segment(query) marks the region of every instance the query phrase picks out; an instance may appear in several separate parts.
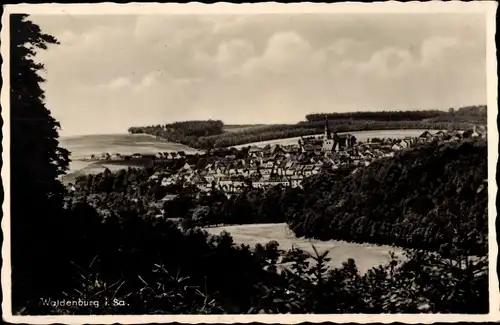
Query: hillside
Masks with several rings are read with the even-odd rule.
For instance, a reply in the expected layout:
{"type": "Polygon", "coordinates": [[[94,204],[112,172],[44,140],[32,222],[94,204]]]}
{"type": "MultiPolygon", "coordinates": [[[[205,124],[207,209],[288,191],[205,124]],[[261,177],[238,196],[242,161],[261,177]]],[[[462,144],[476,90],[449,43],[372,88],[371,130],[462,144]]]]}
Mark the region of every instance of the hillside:
{"type": "Polygon", "coordinates": [[[279,248],[287,251],[294,248],[299,248],[311,254],[315,254],[312,248],[313,244],[318,251],[330,251],[329,258],[332,258],[327,264],[331,269],[340,268],[345,261],[345,257],[348,256],[356,261],[356,264],[361,274],[364,274],[372,268],[387,263],[390,259],[390,252],[394,252],[399,258],[403,258],[403,250],[395,247],[383,246],[377,246],[366,244],[349,243],[338,241],[330,241],[308,240],[296,238],[284,223],[256,224],[211,227],[204,229],[211,234],[218,235],[225,231],[230,233],[235,243],[248,245],[253,248],[258,244],[264,245],[273,240],[279,242],[279,248]]]}
{"type": "Polygon", "coordinates": [[[485,140],[472,140],[468,142],[424,146],[408,151],[401,152],[393,158],[382,160],[360,169],[344,178],[337,177],[324,173],[311,178],[304,182],[304,190],[298,197],[298,202],[287,213],[287,222],[297,236],[326,240],[333,239],[364,243],[370,243],[423,249],[437,251],[445,255],[485,255],[487,247],[487,151],[487,146],[485,140]]]}

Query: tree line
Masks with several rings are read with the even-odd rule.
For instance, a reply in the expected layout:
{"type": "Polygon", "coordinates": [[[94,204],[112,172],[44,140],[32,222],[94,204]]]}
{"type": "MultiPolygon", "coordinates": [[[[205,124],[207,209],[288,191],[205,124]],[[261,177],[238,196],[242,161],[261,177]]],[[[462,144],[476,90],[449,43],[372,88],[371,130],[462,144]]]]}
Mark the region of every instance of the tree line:
{"type": "MultiPolygon", "coordinates": [[[[68,169],[69,152],[58,145],[58,124],[44,104],[39,71],[43,68],[33,60],[36,51],[48,49],[48,45],[57,43],[56,39],[44,33],[24,15],[11,15],[11,137],[13,145],[11,155],[11,223],[12,308],[14,313],[24,315],[65,314],[205,314],[228,313],[407,313],[422,312],[463,313],[488,313],[487,261],[483,259],[471,261],[465,268],[436,253],[410,250],[405,261],[393,260],[362,275],[357,269],[355,261],[350,259],[340,268],[328,269],[325,264],[328,260],[327,252],[307,253],[297,249],[281,251],[277,242],[254,246],[236,245],[228,233],[212,236],[197,227],[182,229],[165,218],[146,213],[149,202],[138,202],[132,195],[153,169],[126,171],[109,183],[109,175],[92,177],[87,185],[88,192],[68,192],[56,178],[68,169]],[[117,202],[113,209],[103,212],[100,206],[93,206],[92,199],[98,194],[110,195],[107,202],[117,202]],[[79,301],[87,304],[66,307],[40,303],[49,299],[79,301]],[[90,301],[99,301],[98,305],[87,306],[90,301]]],[[[314,195],[322,196],[330,189],[318,187],[314,195]]],[[[458,245],[453,238],[448,244],[458,245]]]]}
{"type": "Polygon", "coordinates": [[[468,106],[457,108],[459,109],[450,108],[449,111],[450,115],[467,116],[477,116],[486,117],[487,113],[487,106],[485,105],[471,105],[473,106],[468,106]]]}
{"type": "Polygon", "coordinates": [[[420,110],[416,111],[372,111],[374,112],[366,111],[349,112],[329,113],[315,113],[306,115],[306,121],[311,122],[329,120],[358,120],[381,121],[420,121],[428,118],[446,115],[447,111],[437,110],[420,110]]]}
{"type": "MultiPolygon", "coordinates": [[[[272,125],[264,127],[252,128],[247,129],[236,132],[227,132],[215,135],[198,137],[194,136],[185,136],[178,134],[174,136],[166,131],[162,128],[142,128],[141,132],[151,134],[174,142],[178,142],[191,147],[199,149],[209,149],[242,145],[256,142],[305,136],[320,134],[324,132],[324,121],[312,121],[289,125],[272,125]]],[[[447,129],[451,126],[456,129],[466,129],[470,128],[470,124],[468,120],[456,121],[452,123],[449,121],[394,121],[342,120],[329,120],[330,129],[339,132],[382,130],[419,129],[447,129]]]]}
{"type": "Polygon", "coordinates": [[[470,106],[462,107],[457,109],[451,108],[449,109],[448,114],[438,116],[427,119],[424,121],[431,122],[442,122],[457,123],[470,122],[468,123],[487,124],[487,106],[483,105],[477,105],[475,106],[470,106]]]}
{"type": "Polygon", "coordinates": [[[175,122],[170,124],[139,127],[130,127],[128,130],[129,133],[134,134],[143,133],[152,135],[174,142],[183,143],[196,140],[201,137],[205,137],[224,133],[223,132],[223,122],[219,120],[208,120],[204,121],[191,121],[175,122]]]}
{"type": "Polygon", "coordinates": [[[450,108],[446,111],[442,110],[427,110],[405,111],[362,111],[350,112],[328,113],[315,113],[306,115],[306,122],[324,122],[325,119],[332,120],[373,121],[425,121],[430,121],[434,120],[438,121],[443,120],[452,116],[472,116],[485,118],[487,113],[487,107],[484,105],[472,105],[458,108],[450,108]]]}

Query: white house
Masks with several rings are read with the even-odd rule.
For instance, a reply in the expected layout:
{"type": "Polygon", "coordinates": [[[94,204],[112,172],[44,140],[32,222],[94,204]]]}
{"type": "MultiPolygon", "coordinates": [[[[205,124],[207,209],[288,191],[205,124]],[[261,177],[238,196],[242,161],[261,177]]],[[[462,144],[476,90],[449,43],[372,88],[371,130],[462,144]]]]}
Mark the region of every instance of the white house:
{"type": "Polygon", "coordinates": [[[296,188],[296,187],[300,187],[303,179],[303,176],[299,175],[294,175],[289,178],[291,187],[296,188]]]}
{"type": "Polygon", "coordinates": [[[397,144],[402,148],[405,149],[410,147],[410,143],[408,142],[404,139],[402,140],[397,144]]]}
{"type": "Polygon", "coordinates": [[[266,176],[268,176],[272,174],[273,170],[272,166],[271,168],[264,167],[266,168],[261,168],[260,171],[261,175],[266,176]]]}
{"type": "Polygon", "coordinates": [[[295,166],[292,166],[288,168],[285,171],[285,176],[291,176],[296,174],[297,173],[296,170],[295,166]]]}
{"type": "Polygon", "coordinates": [[[182,168],[180,169],[186,171],[191,171],[192,169],[192,167],[187,163],[186,162],[182,168]]]}
{"type": "Polygon", "coordinates": [[[401,150],[404,148],[398,143],[397,143],[395,144],[391,147],[391,149],[396,151],[401,150]]]}

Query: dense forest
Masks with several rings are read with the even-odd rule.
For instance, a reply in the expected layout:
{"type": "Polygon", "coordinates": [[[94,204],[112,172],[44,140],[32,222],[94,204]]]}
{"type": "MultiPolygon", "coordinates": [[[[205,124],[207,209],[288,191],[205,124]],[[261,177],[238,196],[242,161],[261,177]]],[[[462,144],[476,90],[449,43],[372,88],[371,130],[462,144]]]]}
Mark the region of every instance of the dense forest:
{"type": "Polygon", "coordinates": [[[172,142],[176,142],[186,144],[195,141],[199,138],[222,134],[223,132],[223,121],[218,121],[209,120],[205,121],[193,121],[175,122],[170,124],[141,127],[129,127],[128,132],[132,134],[143,133],[153,135],[167,140],[172,142]]]}
{"type": "MultiPolygon", "coordinates": [[[[45,34],[24,15],[11,15],[11,130],[11,223],[12,308],[14,314],[27,315],[66,314],[90,315],[111,314],[331,313],[488,313],[488,274],[486,257],[481,256],[464,264],[455,262],[461,253],[464,232],[448,233],[438,239],[450,248],[439,253],[409,249],[405,260],[393,260],[362,275],[357,269],[356,262],[347,256],[343,267],[327,269],[328,252],[307,253],[297,249],[281,251],[277,242],[254,246],[236,245],[228,233],[213,236],[194,226],[179,227],[164,217],[150,213],[150,201],[163,195],[157,187],[147,186],[156,171],[175,172],[177,165],[153,165],[143,169],[131,169],[115,174],[109,172],[79,179],[75,190],[68,191],[57,179],[68,169],[68,151],[58,146],[59,125],[45,106],[40,72],[44,67],[33,60],[36,53],[58,43],[54,37],[45,34]],[[59,306],[52,303],[64,300],[83,302],[79,305],[59,306]]],[[[430,179],[417,173],[430,173],[446,185],[442,190],[460,190],[454,194],[469,199],[476,193],[473,203],[462,202],[460,218],[467,218],[467,209],[479,223],[482,219],[482,193],[476,186],[485,175],[471,172],[481,164],[481,159],[464,153],[467,149],[481,156],[481,145],[465,144],[471,147],[442,149],[448,161],[436,160],[446,167],[431,164],[424,158],[407,159],[418,165],[429,163],[427,167],[401,167],[415,170],[412,177],[430,179]],[[470,163],[466,169],[463,156],[468,156],[470,163]],[[445,181],[450,175],[456,179],[445,181]]],[[[309,193],[285,193],[278,188],[259,194],[259,211],[253,210],[264,218],[275,217],[277,196],[284,210],[298,211],[310,206],[308,202],[323,197],[325,202],[331,193],[342,187],[350,173],[346,171],[332,175],[338,182],[320,176],[315,187],[308,187],[309,193]],[[306,197],[296,204],[294,195],[306,197]],[[295,203],[284,201],[288,194],[295,203]]],[[[181,189],[175,185],[164,190],[185,197],[183,208],[201,199],[192,188],[181,189]]],[[[389,175],[407,175],[383,169],[365,173],[370,185],[379,186],[385,172],[389,175]],[[370,173],[382,173],[377,179],[370,173]]],[[[469,240],[474,252],[483,250],[476,239],[486,234],[486,227],[478,227],[469,240]]],[[[354,194],[373,204],[374,190],[363,191],[353,185],[354,194]]],[[[356,212],[362,203],[346,198],[345,208],[356,212]]],[[[223,206],[220,211],[233,211],[225,217],[235,221],[243,210],[229,210],[223,206]]],[[[374,236],[379,239],[384,231],[376,226],[374,236]]],[[[434,149],[422,149],[422,153],[439,155],[434,149]]],[[[169,208],[167,213],[178,215],[179,208],[169,208]]],[[[453,217],[450,222],[456,228],[460,221],[453,217]]],[[[321,214],[311,223],[319,225],[321,214]]],[[[427,198],[438,194],[426,191],[427,198]]],[[[408,206],[415,210],[417,203],[413,202],[408,206]]],[[[414,185],[423,183],[404,179],[414,185]]],[[[423,215],[424,211],[416,209],[414,213],[423,215]]],[[[458,213],[450,207],[444,207],[452,213],[458,213]]],[[[431,185],[431,189],[437,190],[440,185],[431,185]]],[[[381,213],[391,209],[385,205],[381,213]]],[[[431,240],[426,247],[435,247],[431,240]]],[[[395,203],[399,194],[393,193],[395,203]]],[[[302,224],[296,221],[295,229],[302,224]]]]}
{"type": "Polygon", "coordinates": [[[346,177],[339,179],[327,172],[304,180],[304,191],[295,198],[293,207],[287,214],[287,222],[297,235],[317,238],[325,240],[332,239],[416,248],[437,251],[444,255],[453,254],[459,251],[466,255],[486,256],[487,250],[488,199],[487,180],[487,146],[485,140],[470,140],[460,143],[425,145],[409,151],[402,151],[393,158],[376,161],[369,166],[358,170],[346,177]]]}
{"type": "Polygon", "coordinates": [[[422,110],[418,111],[372,111],[374,112],[367,111],[351,112],[329,113],[319,113],[309,114],[305,116],[307,122],[324,121],[326,118],[330,120],[340,120],[345,119],[379,121],[421,121],[425,119],[440,116],[447,115],[447,112],[440,110],[422,110]]]}

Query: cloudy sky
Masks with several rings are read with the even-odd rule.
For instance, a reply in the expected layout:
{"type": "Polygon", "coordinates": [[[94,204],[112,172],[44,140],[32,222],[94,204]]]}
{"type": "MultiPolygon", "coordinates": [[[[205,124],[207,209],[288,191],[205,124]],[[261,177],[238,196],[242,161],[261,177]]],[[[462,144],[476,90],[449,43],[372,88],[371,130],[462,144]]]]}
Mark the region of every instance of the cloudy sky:
{"type": "Polygon", "coordinates": [[[32,20],[40,25],[44,32],[54,35],[62,43],[38,54],[37,58],[46,65],[45,86],[48,107],[62,124],[62,135],[122,133],[130,126],[145,125],[192,119],[220,119],[229,124],[264,123],[293,123],[302,120],[307,113],[320,112],[374,110],[445,109],[465,105],[486,103],[486,27],[484,14],[326,14],[288,15],[267,14],[263,15],[238,15],[78,16],[70,15],[32,16],[32,20]]]}

